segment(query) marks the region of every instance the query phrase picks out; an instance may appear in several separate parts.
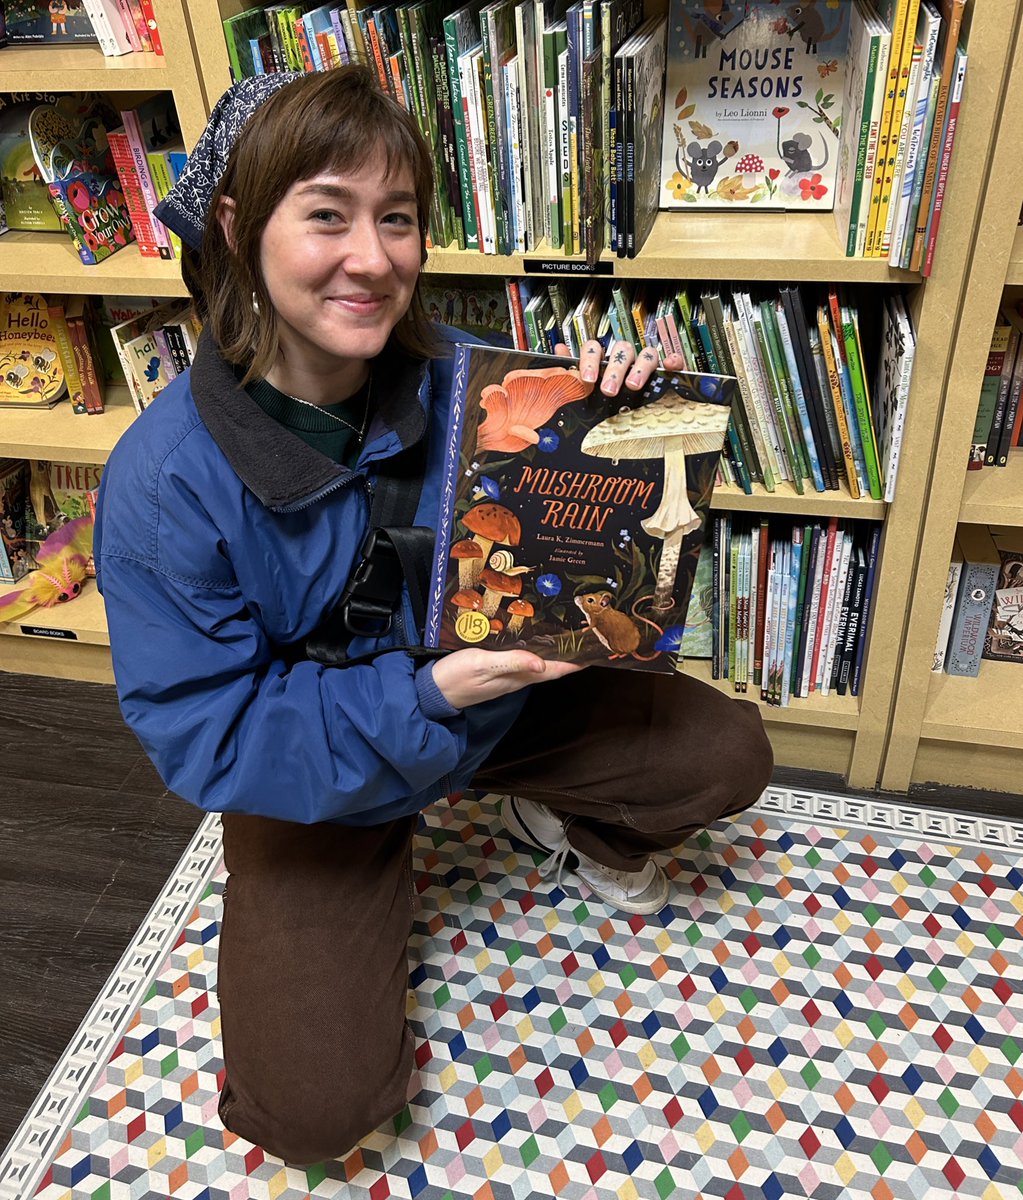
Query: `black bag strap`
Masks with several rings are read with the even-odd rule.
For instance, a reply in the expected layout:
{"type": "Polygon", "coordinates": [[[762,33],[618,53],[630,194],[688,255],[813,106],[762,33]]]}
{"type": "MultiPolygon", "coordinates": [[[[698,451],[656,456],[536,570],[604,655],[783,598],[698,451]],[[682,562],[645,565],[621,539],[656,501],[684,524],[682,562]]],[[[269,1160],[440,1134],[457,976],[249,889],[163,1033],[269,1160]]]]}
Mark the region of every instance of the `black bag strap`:
{"type": "Polygon", "coordinates": [[[305,642],[306,657],[328,666],[342,666],[370,660],[380,653],[403,650],[417,657],[435,657],[440,653],[419,645],[390,647],[349,660],[346,649],[353,637],[382,637],[390,631],[401,597],[402,583],[408,587],[416,626],[415,634],[421,638],[425,625],[427,585],[431,575],[435,530],[414,524],[425,475],[426,447],[425,437],[415,445],[383,464],[374,484],[368,531],[356,565],[336,606],[305,642]]]}

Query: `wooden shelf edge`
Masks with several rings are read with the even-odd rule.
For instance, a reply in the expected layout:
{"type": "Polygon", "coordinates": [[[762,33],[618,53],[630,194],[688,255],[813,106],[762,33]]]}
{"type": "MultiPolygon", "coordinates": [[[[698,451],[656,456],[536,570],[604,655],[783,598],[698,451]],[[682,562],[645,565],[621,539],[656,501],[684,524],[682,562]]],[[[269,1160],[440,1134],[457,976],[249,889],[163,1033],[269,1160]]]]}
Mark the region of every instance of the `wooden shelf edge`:
{"type": "Polygon", "coordinates": [[[855,731],[859,722],[859,703],[857,697],[832,694],[826,697],[818,696],[793,700],[788,707],[771,706],[760,701],[758,693],[754,690],[743,694],[735,692],[732,683],[727,680],[716,680],[711,677],[711,665],[709,660],[687,659],[681,672],[708,684],[724,694],[755,703],[759,707],[764,723],[816,727],[821,729],[855,731]]]}
{"type": "Polygon", "coordinates": [[[1023,286],[1023,227],[1016,227],[1005,283],[1009,286],[1023,286]]]}
{"type": "Polygon", "coordinates": [[[920,736],[928,740],[999,747],[1012,750],[1023,750],[1023,729],[1017,700],[1023,680],[1023,664],[983,660],[978,677],[961,677],[932,672],[920,736]]]}
{"type": "MultiPolygon", "coordinates": [[[[110,646],[103,601],[93,578],[84,581],[82,594],[74,600],[49,608],[37,608],[13,621],[0,624],[0,634],[5,640],[23,638],[35,641],[75,645],[80,644],[110,646]],[[56,631],[52,635],[28,633],[32,627],[56,631]]],[[[0,594],[7,594],[22,587],[22,583],[10,584],[0,584],[0,594]]],[[[6,657],[5,643],[0,643],[0,670],[6,657]]]]}
{"type": "Polygon", "coordinates": [[[1013,526],[1023,526],[1023,450],[1017,449],[1010,452],[1007,465],[1003,467],[989,467],[966,472],[959,512],[959,523],[1013,526]]]}
{"type": "Polygon", "coordinates": [[[135,244],[125,247],[102,262],[91,266],[81,262],[68,236],[59,232],[11,231],[0,237],[0,290],[109,295],[132,295],[162,297],[187,295],[178,261],[143,257],[135,244]]]}
{"type": "Polygon", "coordinates": [[[753,493],[748,495],[736,486],[724,484],[715,487],[710,508],[716,511],[744,511],[791,514],[802,517],[822,517],[835,516],[862,519],[884,519],[887,506],[885,502],[868,498],[854,499],[843,482],[838,490],[816,492],[808,482],[803,495],[799,495],[791,483],[783,480],[774,492],[768,492],[761,484],[755,484],[753,493]]]}
{"type": "Polygon", "coordinates": [[[84,463],[105,463],[117,441],[137,415],[125,384],[108,388],[104,413],[92,416],[75,414],[66,400],[47,410],[20,410],[13,408],[0,408],[0,453],[3,457],[48,459],[84,463]]]}

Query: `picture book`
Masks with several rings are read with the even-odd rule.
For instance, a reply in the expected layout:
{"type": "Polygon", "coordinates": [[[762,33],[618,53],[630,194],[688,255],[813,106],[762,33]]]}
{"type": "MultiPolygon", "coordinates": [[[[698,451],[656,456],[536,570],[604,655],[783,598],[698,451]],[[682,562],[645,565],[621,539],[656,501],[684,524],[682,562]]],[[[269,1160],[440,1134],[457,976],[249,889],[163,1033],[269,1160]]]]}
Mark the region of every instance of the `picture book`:
{"type": "Polygon", "coordinates": [[[662,140],[660,206],[671,209],[687,206],[724,208],[756,204],[787,209],[830,210],[834,207],[850,19],[850,4],[780,6],[770,0],[752,0],[724,6],[704,0],[671,0],[662,140]]]}
{"type": "Polygon", "coordinates": [[[0,95],[0,196],[5,212],[7,225],[11,230],[60,232],[60,219],[49,197],[47,183],[36,164],[29,135],[29,121],[32,111],[41,103],[54,101],[55,97],[40,93],[16,101],[9,95],[0,95]]]}
{"type": "Polygon", "coordinates": [[[0,406],[15,407],[51,407],[65,395],[66,387],[56,336],[53,332],[46,298],[36,293],[0,293],[0,406]]]}
{"type": "Polygon", "coordinates": [[[493,345],[510,347],[513,341],[506,289],[502,283],[487,284],[485,280],[472,278],[425,276],[419,290],[422,305],[430,319],[457,328],[480,338],[493,345]]]}
{"type": "MultiPolygon", "coordinates": [[[[92,515],[90,496],[94,496],[101,480],[103,469],[101,464],[40,460],[31,460],[29,478],[29,501],[26,512],[26,546],[34,560],[40,544],[61,526],[75,519],[92,515]]],[[[86,567],[86,574],[95,576],[95,570],[91,558],[86,567]]]]}
{"type": "Polygon", "coordinates": [[[993,607],[982,651],[982,658],[996,660],[1023,663],[1023,532],[1016,530],[994,530],[992,536],[1000,558],[1000,565],[995,587],[993,607]]]}
{"type": "Polygon", "coordinates": [[[733,377],[656,371],[645,390],[608,399],[582,380],[572,359],[462,344],[456,348],[452,412],[426,633],[426,644],[448,649],[472,646],[498,650],[526,648],[545,658],[657,672],[675,671],[716,472],[735,389],[733,377]]]}
{"type": "Polygon", "coordinates": [[[975,677],[979,674],[982,655],[1000,573],[1001,556],[986,525],[959,525],[958,542],[964,559],[944,664],[946,674],[975,677]]]}
{"type": "Polygon", "coordinates": [[[0,582],[16,582],[36,565],[27,538],[27,522],[29,467],[27,460],[6,458],[0,460],[0,582]]]}
{"type": "Polygon", "coordinates": [[[95,43],[97,38],[81,0],[6,0],[4,5],[9,44],[64,44],[95,43]]]}

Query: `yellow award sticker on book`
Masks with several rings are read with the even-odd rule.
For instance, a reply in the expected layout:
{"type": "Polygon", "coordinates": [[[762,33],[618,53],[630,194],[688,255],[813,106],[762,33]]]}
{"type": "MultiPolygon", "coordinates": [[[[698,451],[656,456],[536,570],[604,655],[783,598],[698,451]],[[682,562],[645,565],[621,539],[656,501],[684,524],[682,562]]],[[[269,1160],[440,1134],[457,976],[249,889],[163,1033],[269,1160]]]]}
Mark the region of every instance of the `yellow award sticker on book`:
{"type": "Polygon", "coordinates": [[[491,631],[491,620],[481,612],[468,609],[460,613],[455,623],[455,634],[461,641],[471,644],[483,642],[489,635],[491,631]]]}

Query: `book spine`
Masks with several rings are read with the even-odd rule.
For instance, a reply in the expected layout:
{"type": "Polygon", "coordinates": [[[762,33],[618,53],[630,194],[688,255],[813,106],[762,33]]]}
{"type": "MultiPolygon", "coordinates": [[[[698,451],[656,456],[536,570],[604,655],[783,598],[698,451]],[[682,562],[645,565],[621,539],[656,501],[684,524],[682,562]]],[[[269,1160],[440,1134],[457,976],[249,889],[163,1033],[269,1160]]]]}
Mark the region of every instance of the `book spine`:
{"type": "Polygon", "coordinates": [[[435,111],[443,165],[443,180],[446,184],[451,220],[452,231],[459,248],[464,251],[467,247],[455,129],[445,44],[441,37],[429,37],[429,44],[433,69],[433,79],[435,91],[435,111]]]}
{"type": "Polygon", "coordinates": [[[144,203],[150,220],[150,227],[159,257],[169,260],[172,256],[170,241],[165,227],[152,215],[158,201],[152,179],[150,175],[142,131],[136,110],[127,109],[120,113],[127,139],[130,153],[135,165],[144,203]]]}
{"type": "MultiPolygon", "coordinates": [[[[917,103],[924,50],[923,44],[917,43],[914,48],[901,123],[895,154],[895,159],[886,211],[882,214],[884,218],[884,226],[881,234],[878,256],[888,258],[891,253],[894,221],[904,193],[904,176],[907,166],[907,154],[913,129],[916,125],[917,103]]],[[[882,210],[886,206],[882,201],[882,210]]]]}
{"type": "Polygon", "coordinates": [[[136,52],[142,52],[143,46],[137,31],[128,0],[116,0],[116,5],[119,18],[132,50],[136,52]]]}
{"type": "Polygon", "coordinates": [[[503,92],[500,87],[495,91],[494,76],[500,69],[494,49],[496,31],[491,30],[491,17],[485,6],[479,14],[482,46],[483,87],[481,97],[483,108],[484,125],[490,160],[489,184],[490,200],[495,216],[496,252],[504,255],[512,253],[512,239],[510,231],[510,216],[506,198],[508,194],[508,163],[504,135],[503,106],[503,92]]]}
{"type": "Polygon", "coordinates": [[[949,104],[948,115],[939,168],[934,190],[934,199],[926,234],[926,248],[921,273],[926,279],[931,273],[943,205],[943,200],[957,127],[967,60],[964,52],[957,61],[957,69],[949,104]]]}
{"type": "Polygon", "coordinates": [[[1023,339],[1020,340],[1010,378],[1007,402],[1002,417],[998,436],[993,465],[1003,467],[1008,463],[1008,451],[1012,443],[1013,432],[1018,423],[1018,416],[1021,405],[1021,388],[1023,388],[1023,339]]]}
{"type": "Polygon", "coordinates": [[[75,414],[85,414],[87,410],[80,376],[63,307],[52,303],[48,306],[49,328],[54,337],[72,410],[75,414]]]}
{"type": "Polygon", "coordinates": [[[951,675],[973,677],[979,675],[983,644],[991,613],[998,573],[997,563],[964,561],[944,666],[945,672],[951,675]]]}
{"type": "Polygon", "coordinates": [[[887,257],[887,249],[884,245],[884,234],[892,201],[900,185],[898,174],[898,151],[904,125],[904,118],[912,82],[913,64],[917,51],[915,36],[919,0],[908,0],[908,19],[903,42],[899,68],[897,89],[893,106],[888,139],[885,148],[884,172],[878,206],[871,225],[874,236],[873,257],[887,257]]]}
{"type": "Polygon", "coordinates": [[[881,525],[876,523],[872,531],[867,558],[867,569],[863,597],[863,608],[857,635],[855,652],[850,680],[851,694],[855,696],[859,694],[861,679],[866,657],[866,647],[876,581],[880,547],[881,525]]]}
{"type": "Polygon", "coordinates": [[[162,57],[164,52],[152,0],[139,0],[139,4],[150,39],[153,52],[162,57]]]}
{"type": "Polygon", "coordinates": [[[837,518],[832,517],[829,522],[822,579],[821,596],[816,629],[816,639],[809,677],[808,691],[812,693],[820,688],[827,651],[827,641],[830,635],[831,613],[841,560],[844,537],[837,529],[837,518]]]}
{"type": "Polygon", "coordinates": [[[850,592],[850,602],[844,642],[841,651],[836,691],[840,695],[846,695],[849,689],[853,661],[863,607],[863,602],[867,573],[866,563],[861,551],[857,549],[854,556],[853,581],[850,592]]]}
{"type": "Polygon", "coordinates": [[[853,398],[864,457],[869,491],[873,499],[880,500],[883,496],[875,437],[871,417],[869,398],[860,355],[858,330],[855,315],[848,307],[842,305],[842,335],[846,352],[853,398]]]}
{"type": "Polygon", "coordinates": [[[568,68],[568,52],[567,48],[558,55],[558,94],[561,215],[564,253],[569,256],[576,252],[573,221],[570,126],[568,68]]]}
{"type": "Polygon", "coordinates": [[[462,95],[461,78],[458,62],[459,55],[458,32],[456,24],[449,18],[444,23],[445,48],[447,60],[451,115],[453,120],[462,207],[465,248],[481,250],[480,233],[473,196],[471,169],[465,123],[465,108],[462,95]]]}
{"type": "Polygon", "coordinates": [[[936,639],[932,667],[933,672],[943,671],[947,653],[963,564],[961,559],[954,556],[950,562],[946,583],[942,608],[936,639]]]}
{"type": "Polygon", "coordinates": [[[871,141],[874,96],[878,83],[878,67],[881,48],[881,39],[875,35],[870,37],[863,92],[855,159],[852,166],[853,176],[846,240],[846,256],[854,256],[857,252],[857,245],[867,170],[868,151],[871,141]]]}
{"type": "Polygon", "coordinates": [[[73,352],[81,384],[87,414],[98,414],[104,412],[103,393],[96,367],[91,341],[84,319],[76,316],[68,316],[67,323],[73,352]]]}
{"type": "Polygon", "coordinates": [[[836,679],[835,671],[839,649],[843,643],[848,617],[849,592],[851,577],[850,567],[852,560],[853,540],[851,535],[847,533],[843,538],[841,561],[834,594],[834,604],[831,611],[830,628],[826,631],[827,651],[820,691],[826,697],[834,686],[836,679]]]}
{"type": "Polygon", "coordinates": [[[117,11],[114,0],[83,0],[83,5],[104,56],[115,57],[131,52],[132,47],[117,11]]]}
{"type": "Polygon", "coordinates": [[[818,326],[833,409],[838,427],[846,480],[851,496],[855,499],[861,496],[852,446],[852,440],[846,412],[842,399],[838,365],[835,358],[830,326],[825,308],[821,306],[818,310],[818,326]]]}
{"type": "Polygon", "coordinates": [[[342,19],[342,10],[336,7],[330,9],[330,17],[339,59],[341,65],[348,65],[351,60],[351,55],[347,37],[342,19]]]}
{"type": "Polygon", "coordinates": [[[815,489],[820,492],[825,491],[825,483],[813,433],[808,405],[796,359],[796,352],[786,314],[782,311],[777,314],[777,328],[799,419],[803,444],[807,454],[812,479],[815,489]]]}
{"type": "Polygon", "coordinates": [[[941,81],[939,75],[932,78],[926,104],[926,108],[912,187],[912,192],[907,212],[902,251],[898,265],[903,269],[910,269],[915,237],[915,231],[923,197],[928,148],[932,142],[938,105],[938,94],[941,81]]]}
{"type": "Polygon", "coordinates": [[[966,0],[950,0],[943,12],[944,22],[943,39],[944,51],[931,137],[929,141],[920,202],[917,215],[909,267],[913,271],[920,270],[925,254],[927,227],[942,148],[940,133],[945,128],[945,119],[956,68],[958,39],[966,0]]]}
{"type": "Polygon", "coordinates": [[[141,6],[140,0],[128,0],[128,8],[143,51],[153,53],[152,37],[141,6]]]}

